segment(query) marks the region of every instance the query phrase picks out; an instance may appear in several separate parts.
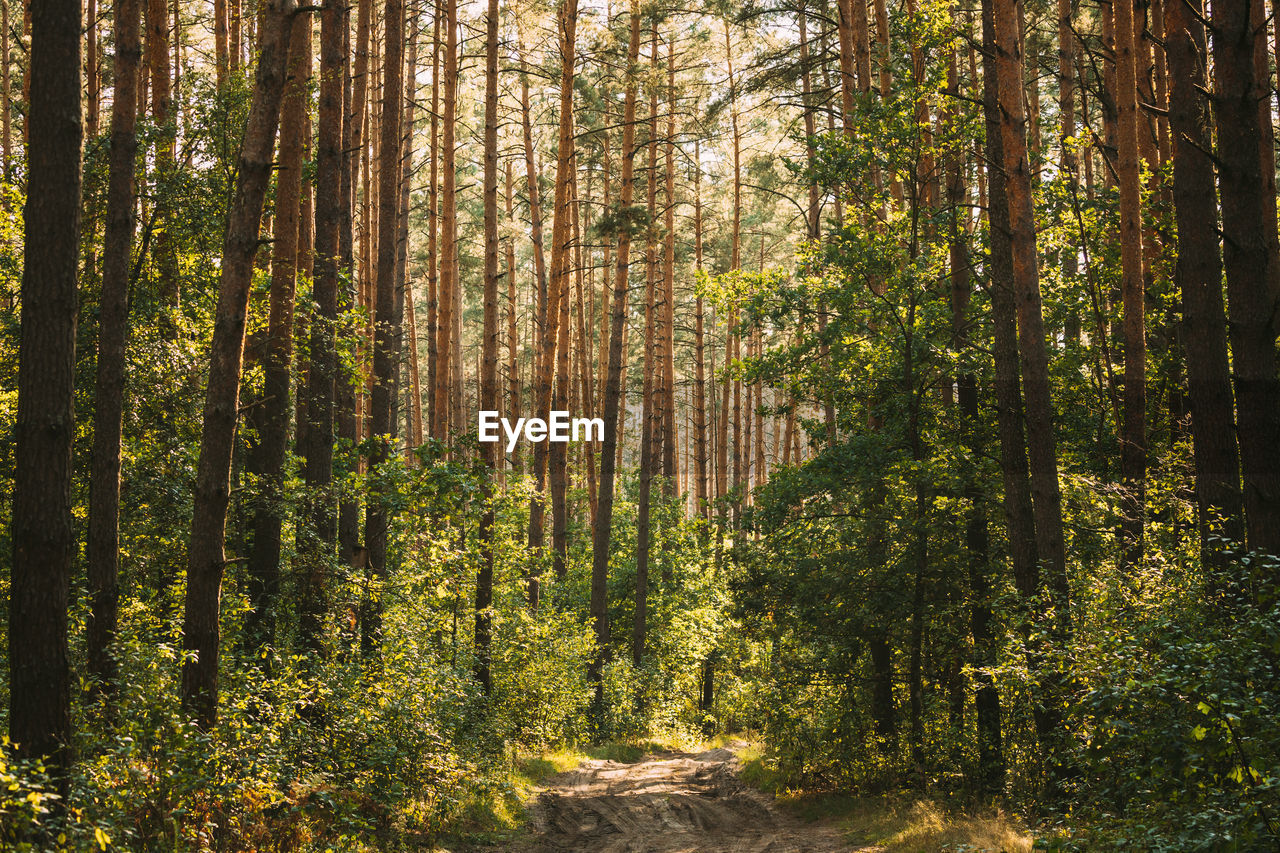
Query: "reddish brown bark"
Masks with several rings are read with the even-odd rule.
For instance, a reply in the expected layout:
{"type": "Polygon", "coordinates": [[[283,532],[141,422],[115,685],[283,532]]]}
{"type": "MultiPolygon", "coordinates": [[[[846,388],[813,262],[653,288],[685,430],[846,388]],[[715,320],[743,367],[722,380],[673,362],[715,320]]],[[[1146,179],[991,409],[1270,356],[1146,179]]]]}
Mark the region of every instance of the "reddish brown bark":
{"type": "MultiPolygon", "coordinates": [[[[612,518],[615,488],[616,454],[618,444],[620,397],[629,267],[630,229],[624,224],[618,234],[607,374],[604,390],[604,438],[601,451],[600,486],[596,524],[593,531],[593,553],[590,608],[596,635],[596,652],[587,675],[595,688],[595,702],[598,709],[603,700],[603,666],[608,654],[610,634],[607,593],[609,555],[612,536],[612,518]]],[[[623,127],[620,174],[620,207],[625,210],[632,206],[637,85],[635,77],[629,75],[624,100],[623,127]]],[[[628,69],[636,66],[639,54],[640,0],[630,0],[630,32],[628,48],[628,69]]]]}

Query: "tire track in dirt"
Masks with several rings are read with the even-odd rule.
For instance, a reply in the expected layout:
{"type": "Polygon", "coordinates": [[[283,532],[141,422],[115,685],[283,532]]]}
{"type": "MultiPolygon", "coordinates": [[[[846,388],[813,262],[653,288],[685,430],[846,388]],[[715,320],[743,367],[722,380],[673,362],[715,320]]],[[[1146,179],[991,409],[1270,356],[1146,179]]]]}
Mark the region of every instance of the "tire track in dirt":
{"type": "Polygon", "coordinates": [[[667,752],[647,756],[632,765],[604,760],[587,760],[575,770],[554,776],[530,808],[535,838],[520,849],[522,853],[561,853],[568,851],[599,853],[844,853],[853,849],[832,828],[802,823],[777,811],[769,797],[743,784],[738,776],[738,759],[730,749],[716,749],[696,754],[667,752]]]}

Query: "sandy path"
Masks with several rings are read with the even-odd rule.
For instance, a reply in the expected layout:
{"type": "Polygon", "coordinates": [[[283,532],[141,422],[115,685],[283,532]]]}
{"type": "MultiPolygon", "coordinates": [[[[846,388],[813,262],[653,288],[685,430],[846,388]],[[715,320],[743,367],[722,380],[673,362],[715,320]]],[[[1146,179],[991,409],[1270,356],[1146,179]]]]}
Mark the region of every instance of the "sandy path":
{"type": "Polygon", "coordinates": [[[730,749],[717,749],[698,754],[661,752],[629,765],[600,759],[586,761],[575,770],[553,777],[531,808],[535,838],[521,849],[524,853],[550,853],[555,850],[597,853],[841,853],[852,850],[831,828],[801,823],[777,811],[767,796],[744,785],[737,777],[737,758],[730,749]]]}

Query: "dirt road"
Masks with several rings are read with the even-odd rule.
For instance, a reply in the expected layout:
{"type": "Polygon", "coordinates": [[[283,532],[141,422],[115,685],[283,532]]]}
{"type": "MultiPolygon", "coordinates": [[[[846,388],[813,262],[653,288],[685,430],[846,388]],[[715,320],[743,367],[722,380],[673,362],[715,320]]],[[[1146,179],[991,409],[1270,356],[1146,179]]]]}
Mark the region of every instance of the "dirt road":
{"type": "Polygon", "coordinates": [[[775,810],[769,797],[744,785],[737,776],[737,758],[730,749],[716,749],[698,754],[668,752],[648,756],[632,765],[604,760],[587,760],[575,770],[553,777],[531,808],[535,838],[520,850],[526,853],[577,851],[584,853],[695,853],[844,853],[853,849],[829,828],[801,823],[775,810]]]}

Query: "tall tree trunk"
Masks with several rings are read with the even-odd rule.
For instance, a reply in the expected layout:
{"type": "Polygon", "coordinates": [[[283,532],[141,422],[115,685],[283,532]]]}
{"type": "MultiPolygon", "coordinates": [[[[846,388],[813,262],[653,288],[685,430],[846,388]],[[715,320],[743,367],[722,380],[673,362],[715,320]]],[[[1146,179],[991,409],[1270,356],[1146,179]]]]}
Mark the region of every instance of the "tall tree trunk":
{"type": "Polygon", "coordinates": [[[428,236],[427,272],[428,282],[427,322],[428,368],[427,389],[428,401],[428,432],[433,439],[442,437],[442,420],[437,411],[436,391],[441,367],[439,355],[439,272],[440,268],[439,237],[440,153],[440,87],[441,45],[440,38],[442,11],[440,1],[436,0],[433,12],[432,69],[432,88],[430,118],[430,168],[428,192],[428,214],[427,218],[428,236]]]}
{"type": "MultiPolygon", "coordinates": [[[[577,0],[564,0],[559,19],[561,64],[559,130],[553,227],[552,266],[553,288],[557,294],[558,318],[554,325],[557,338],[555,394],[552,409],[566,410],[569,387],[570,311],[569,277],[572,272],[573,223],[576,215],[576,198],[573,96],[577,11],[577,0]]],[[[554,442],[549,448],[549,483],[552,501],[552,535],[553,567],[557,578],[563,579],[567,571],[567,444],[554,442]]]]}
{"type": "MultiPolygon", "coordinates": [[[[513,237],[505,242],[507,287],[508,387],[509,400],[507,415],[513,422],[520,417],[522,390],[519,371],[519,340],[517,328],[518,305],[517,300],[515,249],[513,237]]],[[[506,216],[514,235],[515,227],[512,168],[509,160],[505,168],[505,184],[506,216]]],[[[519,447],[512,451],[510,462],[516,472],[522,471],[519,447]]]]}
{"type": "Polygon", "coordinates": [[[284,510],[284,484],[290,422],[294,316],[302,179],[304,125],[307,121],[307,92],[311,55],[311,21],[307,14],[292,17],[287,82],[281,108],[279,151],[274,214],[268,325],[260,356],[264,375],[262,399],[257,403],[255,417],[259,435],[249,465],[259,477],[259,490],[252,520],[253,541],[247,565],[249,599],[252,608],[245,621],[246,636],[254,646],[275,644],[276,612],[280,589],[281,535],[284,510]]]}
{"type": "MultiPolygon", "coordinates": [[[[396,267],[400,172],[401,124],[404,90],[405,5],[402,0],[389,0],[385,5],[384,22],[382,111],[380,123],[376,295],[374,310],[373,365],[373,385],[371,395],[371,436],[374,440],[369,462],[371,472],[389,458],[389,444],[393,441],[396,362],[396,344],[400,323],[396,313],[396,267]]],[[[386,495],[374,490],[370,495],[366,511],[365,537],[371,576],[382,583],[387,577],[387,541],[389,508],[386,495]]],[[[361,634],[366,653],[378,642],[381,629],[381,606],[376,592],[361,634]]]]}
{"type": "MultiPolygon", "coordinates": [[[[698,514],[705,519],[709,516],[708,463],[706,424],[707,413],[704,336],[705,314],[704,302],[700,289],[695,301],[695,336],[693,406],[693,430],[695,485],[698,514]]],[[[701,275],[703,257],[702,220],[700,144],[695,140],[694,175],[694,219],[695,275],[701,275]]]]}
{"type": "MultiPolygon", "coordinates": [[[[498,344],[498,289],[499,267],[498,204],[498,36],[499,0],[489,0],[486,18],[486,32],[483,157],[483,198],[484,260],[482,364],[480,374],[480,409],[494,411],[499,408],[499,392],[497,374],[498,344]]],[[[483,474],[481,499],[483,506],[479,530],[480,565],[476,584],[475,625],[476,675],[485,693],[491,690],[490,656],[494,561],[493,538],[494,513],[492,493],[492,479],[499,463],[499,446],[497,442],[480,444],[482,461],[487,470],[483,474]]]]}
{"type": "Polygon", "coordinates": [[[115,29],[114,92],[112,110],[107,201],[102,268],[102,290],[99,307],[99,333],[94,402],[94,433],[86,557],[91,599],[91,608],[87,628],[88,661],[92,687],[111,698],[118,672],[113,650],[118,624],[119,507],[120,503],[121,451],[127,342],[129,333],[128,298],[130,266],[135,230],[134,220],[137,99],[136,93],[141,51],[141,0],[117,0],[114,13],[115,29]]]}
{"type": "Polygon", "coordinates": [[[1146,450],[1145,429],[1145,371],[1144,274],[1139,147],[1139,133],[1147,131],[1146,122],[1139,120],[1137,93],[1137,59],[1134,48],[1141,35],[1135,28],[1133,4],[1127,0],[1112,3],[1116,44],[1116,91],[1118,141],[1117,174],[1119,187],[1124,347],[1124,401],[1121,434],[1121,469],[1124,491],[1121,531],[1121,570],[1129,575],[1139,569],[1143,560],[1146,450]]]}
{"type": "MultiPolygon", "coordinates": [[[[443,86],[442,132],[440,156],[441,180],[441,249],[438,296],[437,361],[433,414],[437,421],[436,438],[446,438],[449,433],[449,415],[451,399],[451,361],[453,317],[458,289],[457,285],[458,269],[455,138],[456,126],[456,98],[458,73],[457,0],[443,0],[445,35],[443,86]]],[[[453,381],[460,382],[462,377],[456,376],[453,381]]]]}
{"type": "MultiPolygon", "coordinates": [[[[1070,628],[1056,462],[1047,371],[1047,355],[1041,315],[1030,192],[1031,181],[1026,152],[1026,127],[1022,101],[1022,67],[1017,12],[1015,0],[990,0],[983,5],[984,44],[987,56],[984,108],[986,112],[993,244],[992,258],[995,265],[992,288],[996,336],[997,392],[1009,530],[1016,584],[1021,598],[1040,620],[1040,564],[1044,567],[1056,622],[1050,628],[1061,642],[1070,628]],[[1016,362],[1024,387],[1024,399],[1018,399],[1017,374],[999,376],[1016,362]],[[1022,416],[1025,411],[1026,442],[1021,441],[1022,416]]],[[[1043,669],[1041,652],[1029,646],[1029,667],[1041,677],[1033,711],[1044,762],[1049,765],[1049,791],[1056,796],[1064,771],[1058,674],[1043,669]]]]}
{"type": "Polygon", "coordinates": [[[1208,56],[1200,1],[1171,2],[1166,14],[1166,48],[1170,77],[1169,120],[1173,136],[1173,195],[1177,229],[1178,259],[1175,274],[1182,297],[1183,334],[1181,340],[1185,355],[1191,418],[1201,552],[1207,565],[1221,564],[1222,549],[1211,546],[1209,536],[1215,533],[1232,542],[1243,542],[1244,532],[1239,460],[1234,429],[1234,410],[1222,289],[1222,267],[1216,226],[1218,214],[1214,176],[1210,106],[1206,93],[1208,56]]]}
{"type": "Polygon", "coordinates": [[[75,433],[74,402],[78,251],[80,233],[82,121],[80,75],[80,26],[82,9],[79,0],[47,0],[32,7],[27,125],[29,129],[16,419],[11,541],[13,546],[9,608],[9,737],[23,757],[44,759],[51,768],[62,797],[54,808],[64,814],[73,754],[67,627],[67,613],[75,537],[72,519],[72,446],[75,433]]]}
{"type": "MultiPolygon", "coordinates": [[[[638,668],[643,660],[647,630],[648,579],[651,550],[651,488],[655,451],[661,439],[660,418],[661,368],[654,363],[658,351],[657,336],[657,246],[655,228],[656,210],[657,150],[657,86],[650,89],[647,188],[648,226],[646,230],[646,255],[642,392],[641,403],[641,441],[639,451],[636,569],[632,640],[632,663],[638,668]]],[[[652,25],[650,44],[650,76],[658,68],[658,34],[656,18],[652,25]]]]}
{"type": "Polygon", "coordinates": [[[218,300],[210,349],[210,364],[188,552],[187,588],[184,608],[183,651],[195,653],[184,661],[182,693],[184,707],[207,730],[217,721],[220,589],[225,562],[224,543],[232,452],[238,412],[240,375],[243,360],[246,316],[254,258],[260,243],[259,231],[263,202],[270,177],[273,148],[285,83],[292,17],[297,13],[293,0],[268,0],[259,30],[259,57],[254,90],[238,161],[237,177],[223,247],[218,300]]]}
{"type": "MultiPolygon", "coordinates": [[[[408,271],[410,236],[409,220],[412,183],[415,169],[413,140],[416,120],[417,92],[416,78],[420,27],[415,14],[408,39],[408,54],[406,65],[405,93],[402,109],[400,161],[400,178],[398,192],[396,253],[396,312],[398,327],[395,346],[397,363],[405,369],[396,371],[398,389],[401,374],[406,371],[409,396],[406,407],[406,428],[402,444],[406,465],[415,466],[417,461],[415,451],[422,443],[423,433],[416,317],[414,312],[413,287],[408,271]],[[408,330],[409,345],[406,359],[404,342],[406,326],[408,330]],[[409,322],[403,322],[407,308],[409,322]]],[[[396,401],[405,395],[397,393],[396,401]]]]}
{"type": "MultiPolygon", "coordinates": [[[[346,286],[339,298],[343,310],[351,311],[359,307],[359,278],[355,261],[356,194],[362,153],[364,149],[365,103],[367,99],[368,49],[372,0],[358,0],[353,69],[345,83],[346,90],[345,117],[343,133],[342,210],[339,239],[342,269],[346,272],[346,286]]],[[[343,369],[338,375],[337,435],[351,448],[355,448],[360,438],[358,375],[343,369]]],[[[354,495],[346,494],[339,502],[337,531],[340,555],[347,564],[354,565],[360,541],[359,507],[354,495]]],[[[346,7],[343,25],[345,54],[351,56],[350,7],[346,7]]],[[[345,325],[341,332],[349,337],[356,333],[352,326],[345,325]]],[[[358,466],[358,459],[353,459],[353,467],[358,466]]]]}
{"type": "Polygon", "coordinates": [[[229,20],[228,0],[214,0],[213,7],[213,25],[215,45],[215,78],[217,87],[220,91],[224,89],[227,82],[229,65],[229,35],[228,28],[229,20]]]}
{"type": "Polygon", "coordinates": [[[305,482],[310,510],[298,586],[299,633],[302,648],[319,652],[328,585],[328,565],[336,535],[333,484],[333,450],[335,411],[335,385],[338,368],[336,343],[339,295],[339,238],[344,200],[341,193],[344,127],[343,89],[346,55],[343,46],[344,15],[339,0],[325,0],[321,14],[315,225],[313,264],[313,296],[316,308],[310,328],[310,367],[307,378],[305,443],[302,448],[305,482]]]}
{"type": "Polygon", "coordinates": [[[1237,406],[1237,425],[1249,548],[1272,554],[1280,554],[1280,380],[1277,376],[1276,347],[1280,293],[1280,261],[1274,250],[1275,230],[1265,224],[1274,216],[1275,195],[1268,192],[1262,176],[1260,145],[1271,145],[1271,136],[1258,125],[1261,82],[1254,77],[1254,31],[1250,20],[1249,3],[1213,3],[1211,10],[1213,29],[1212,49],[1216,96],[1214,104],[1218,144],[1218,171],[1222,213],[1223,265],[1226,272],[1231,350],[1237,406]]]}
{"type": "Polygon", "coordinates": [[[1030,169],[1027,157],[1027,124],[1021,88],[1023,69],[1016,0],[995,0],[997,79],[1001,114],[1000,131],[1008,208],[1014,294],[1018,313],[1019,358],[1024,386],[1029,468],[1039,557],[1043,565],[1060,629],[1069,630],[1070,616],[1052,401],[1049,381],[1047,343],[1042,314],[1030,169]]]}
{"type": "MultiPolygon", "coordinates": [[[[673,32],[668,40],[667,73],[667,106],[665,196],[662,316],[665,346],[662,357],[664,406],[662,471],[665,477],[664,494],[671,498],[676,494],[679,478],[676,455],[678,435],[675,400],[674,348],[675,344],[675,170],[676,104],[674,47],[675,37],[673,32]]],[[[663,568],[664,583],[670,584],[670,561],[663,568]]]]}
{"type": "MultiPolygon", "coordinates": [[[[98,135],[100,114],[101,78],[99,67],[98,45],[98,11],[97,0],[86,0],[85,27],[85,77],[86,81],[85,134],[91,140],[98,135]]],[[[4,61],[8,62],[6,54],[4,61]]]]}
{"type": "MultiPolygon", "coordinates": [[[[968,474],[964,481],[965,511],[965,542],[970,592],[970,632],[973,638],[974,696],[978,754],[977,783],[982,794],[993,797],[1003,789],[1006,771],[1001,728],[1001,702],[992,669],[997,663],[999,650],[993,628],[992,567],[987,512],[987,497],[976,475],[968,474]]],[[[951,281],[952,345],[957,354],[975,346],[970,336],[973,323],[969,313],[972,292],[971,265],[965,223],[961,219],[963,207],[968,198],[963,151],[956,142],[947,154],[947,201],[950,212],[950,241],[949,262],[951,281]]],[[[974,459],[989,456],[980,416],[977,377],[971,370],[956,376],[957,398],[966,447],[974,459]]],[[[959,91],[958,59],[954,48],[948,60],[948,86],[954,93],[959,91]]],[[[958,127],[958,117],[953,109],[946,112],[947,129],[958,127]]]]}
{"type": "Polygon", "coordinates": [[[177,250],[170,233],[176,213],[170,209],[165,183],[173,177],[175,142],[171,126],[172,99],[168,34],[168,13],[166,0],[148,0],[146,11],[147,36],[146,40],[147,64],[149,71],[152,120],[160,130],[155,149],[155,180],[157,193],[153,218],[154,255],[159,281],[160,299],[171,314],[163,323],[166,336],[171,337],[177,335],[177,317],[171,315],[179,306],[180,296],[177,250]]]}
{"type": "Polygon", "coordinates": [[[0,165],[0,178],[7,182],[10,178],[10,172],[12,164],[12,126],[11,119],[12,87],[10,63],[11,51],[9,36],[10,21],[8,3],[0,3],[0,98],[5,106],[0,111],[0,156],[4,160],[0,165]]]}
{"type": "Polygon", "coordinates": [[[539,329],[547,323],[546,313],[548,280],[545,263],[542,216],[537,168],[532,133],[527,62],[524,58],[523,43],[517,48],[521,59],[521,119],[523,138],[527,198],[530,216],[530,231],[536,279],[539,329]]]}
{"type": "MultiPolygon", "coordinates": [[[[593,554],[590,608],[596,634],[596,649],[588,674],[595,689],[595,702],[598,718],[603,702],[603,667],[608,655],[610,636],[608,616],[607,583],[615,485],[624,331],[626,318],[631,229],[624,222],[618,233],[607,373],[604,391],[604,438],[601,451],[600,486],[596,522],[593,532],[593,554]]],[[[632,205],[633,186],[637,84],[635,76],[628,74],[624,100],[623,135],[621,155],[619,204],[620,210],[628,210],[632,205]]],[[[640,0],[631,0],[627,69],[635,68],[639,56],[640,0]]]]}

